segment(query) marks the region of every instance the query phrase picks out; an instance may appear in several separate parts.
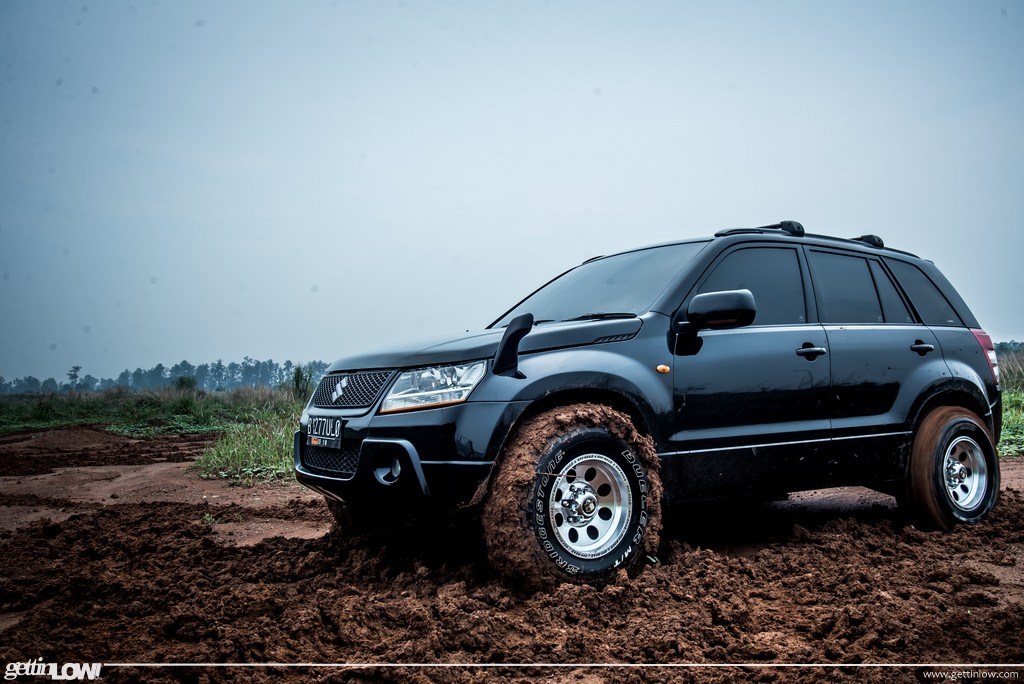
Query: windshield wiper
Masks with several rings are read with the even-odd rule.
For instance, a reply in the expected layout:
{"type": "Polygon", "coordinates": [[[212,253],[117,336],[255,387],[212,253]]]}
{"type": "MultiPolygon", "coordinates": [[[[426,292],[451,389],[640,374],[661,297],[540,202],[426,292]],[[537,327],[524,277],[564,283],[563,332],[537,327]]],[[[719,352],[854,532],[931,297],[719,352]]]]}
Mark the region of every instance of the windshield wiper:
{"type": "Polygon", "coordinates": [[[628,312],[596,312],[592,313],[588,313],[564,320],[571,321],[615,319],[636,318],[636,314],[628,312]]]}

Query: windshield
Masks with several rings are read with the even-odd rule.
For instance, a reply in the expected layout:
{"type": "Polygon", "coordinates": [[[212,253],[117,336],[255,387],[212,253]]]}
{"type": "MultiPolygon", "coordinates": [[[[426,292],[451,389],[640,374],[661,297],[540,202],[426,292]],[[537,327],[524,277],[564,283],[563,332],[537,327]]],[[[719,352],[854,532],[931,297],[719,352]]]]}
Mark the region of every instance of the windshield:
{"type": "Polygon", "coordinates": [[[597,318],[619,314],[638,315],[647,311],[683,268],[703,249],[707,242],[701,241],[648,248],[601,258],[583,264],[563,274],[532,294],[489,327],[501,327],[507,325],[512,318],[528,312],[533,314],[535,321],[562,321],[583,318],[597,318]]]}

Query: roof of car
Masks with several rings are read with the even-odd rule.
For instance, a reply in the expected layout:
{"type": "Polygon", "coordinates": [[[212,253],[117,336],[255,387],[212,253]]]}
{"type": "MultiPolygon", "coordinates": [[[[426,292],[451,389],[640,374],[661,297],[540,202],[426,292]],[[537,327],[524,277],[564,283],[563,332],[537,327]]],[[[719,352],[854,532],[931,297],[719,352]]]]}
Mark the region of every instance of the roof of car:
{"type": "MultiPolygon", "coordinates": [[[[891,254],[896,254],[921,259],[917,254],[885,246],[883,239],[877,235],[869,234],[851,238],[842,238],[823,234],[807,233],[800,222],[789,220],[785,220],[775,224],[757,227],[742,227],[723,229],[716,232],[712,238],[705,237],[667,242],[625,250],[619,253],[631,252],[692,242],[709,242],[716,239],[748,235],[760,235],[776,238],[810,239],[825,245],[829,242],[838,243],[848,247],[865,248],[891,254]]],[[[595,256],[584,261],[585,264],[613,254],[595,256]]]]}
{"type": "Polygon", "coordinates": [[[715,233],[715,238],[744,234],[758,234],[788,236],[799,238],[813,238],[821,240],[840,242],[861,247],[865,246],[918,258],[918,256],[909,252],[886,247],[882,238],[874,234],[865,234],[857,237],[843,238],[821,234],[807,233],[800,222],[789,220],[785,220],[778,223],[754,228],[734,228],[721,230],[715,233]]]}

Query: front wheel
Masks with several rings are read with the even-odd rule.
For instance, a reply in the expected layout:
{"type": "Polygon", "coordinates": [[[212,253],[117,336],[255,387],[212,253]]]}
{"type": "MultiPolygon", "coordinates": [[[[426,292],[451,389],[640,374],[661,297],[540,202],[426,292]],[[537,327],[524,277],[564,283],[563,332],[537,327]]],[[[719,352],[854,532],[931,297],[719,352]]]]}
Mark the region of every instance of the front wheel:
{"type": "Polygon", "coordinates": [[[660,523],[660,482],[652,439],[639,434],[627,415],[602,405],[580,404],[554,409],[526,421],[511,439],[505,451],[484,510],[483,520],[491,564],[504,574],[530,584],[550,580],[602,581],[620,569],[630,568],[646,551],[655,551],[660,523]]]}
{"type": "Polygon", "coordinates": [[[974,414],[960,407],[941,407],[932,411],[922,420],[914,437],[907,486],[907,499],[918,524],[923,528],[949,530],[958,523],[977,523],[994,508],[998,496],[1000,477],[998,457],[988,430],[974,414]]]}

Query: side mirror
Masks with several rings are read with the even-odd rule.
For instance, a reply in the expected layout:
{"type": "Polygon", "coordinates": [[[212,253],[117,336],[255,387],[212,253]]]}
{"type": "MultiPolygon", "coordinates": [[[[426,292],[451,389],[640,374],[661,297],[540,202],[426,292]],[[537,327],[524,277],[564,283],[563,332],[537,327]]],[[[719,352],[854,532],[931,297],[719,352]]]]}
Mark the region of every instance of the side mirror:
{"type": "Polygon", "coordinates": [[[702,329],[721,330],[747,326],[754,322],[756,314],[756,304],[752,293],[746,289],[712,292],[696,295],[690,302],[685,313],[685,320],[681,311],[677,315],[673,326],[676,332],[683,332],[687,329],[695,331],[702,329]]]}

